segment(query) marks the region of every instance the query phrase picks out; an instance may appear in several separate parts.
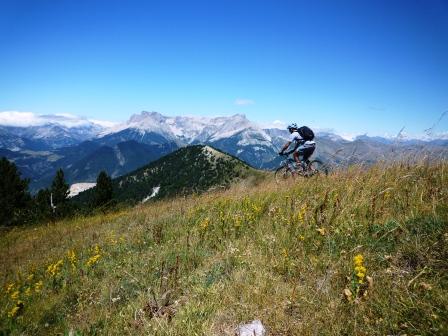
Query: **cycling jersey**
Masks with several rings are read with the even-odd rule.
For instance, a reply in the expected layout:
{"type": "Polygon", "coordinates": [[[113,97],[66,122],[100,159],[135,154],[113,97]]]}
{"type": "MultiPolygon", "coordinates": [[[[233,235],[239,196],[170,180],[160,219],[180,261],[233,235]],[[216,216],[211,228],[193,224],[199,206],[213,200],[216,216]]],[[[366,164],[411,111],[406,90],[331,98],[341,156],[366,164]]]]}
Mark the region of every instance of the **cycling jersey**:
{"type": "Polygon", "coordinates": [[[309,140],[307,141],[302,138],[300,134],[296,131],[292,133],[291,132],[289,139],[290,142],[295,142],[296,144],[296,146],[300,146],[302,148],[313,147],[315,146],[315,142],[313,140],[309,140]]]}

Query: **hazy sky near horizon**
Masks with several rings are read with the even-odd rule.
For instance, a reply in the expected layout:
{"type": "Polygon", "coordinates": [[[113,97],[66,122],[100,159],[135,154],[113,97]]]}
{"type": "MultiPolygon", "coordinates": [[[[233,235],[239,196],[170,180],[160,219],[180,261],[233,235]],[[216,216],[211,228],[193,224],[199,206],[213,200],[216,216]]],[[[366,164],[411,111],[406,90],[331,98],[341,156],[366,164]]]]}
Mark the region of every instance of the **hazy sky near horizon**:
{"type": "MultiPolygon", "coordinates": [[[[95,119],[122,121],[143,110],[156,111],[166,115],[196,115],[213,116],[243,113],[251,120],[266,124],[278,120],[303,124],[318,128],[331,128],[344,133],[395,134],[405,125],[407,133],[418,134],[434,124],[448,107],[448,0],[403,0],[253,1],[239,0],[193,1],[33,0],[0,0],[0,111],[24,111],[39,114],[68,113],[95,119]]],[[[435,127],[437,132],[448,131],[448,116],[435,127]]]]}

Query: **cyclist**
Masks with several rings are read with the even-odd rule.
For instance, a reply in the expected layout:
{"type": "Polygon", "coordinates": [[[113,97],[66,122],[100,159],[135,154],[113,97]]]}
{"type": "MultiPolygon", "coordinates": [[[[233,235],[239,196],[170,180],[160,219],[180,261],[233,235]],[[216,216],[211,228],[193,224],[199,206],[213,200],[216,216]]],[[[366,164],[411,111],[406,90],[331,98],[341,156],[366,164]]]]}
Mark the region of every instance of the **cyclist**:
{"type": "Polygon", "coordinates": [[[299,128],[296,123],[293,123],[287,126],[287,128],[290,133],[289,141],[286,142],[282,149],[279,153],[279,155],[284,155],[284,151],[288,149],[288,148],[293,142],[295,146],[292,151],[294,152],[293,156],[298,166],[301,166],[305,170],[309,162],[309,158],[313,153],[316,147],[314,139],[314,134],[312,130],[307,126],[303,126],[299,128]],[[301,162],[299,156],[302,156],[302,160],[301,162]]]}

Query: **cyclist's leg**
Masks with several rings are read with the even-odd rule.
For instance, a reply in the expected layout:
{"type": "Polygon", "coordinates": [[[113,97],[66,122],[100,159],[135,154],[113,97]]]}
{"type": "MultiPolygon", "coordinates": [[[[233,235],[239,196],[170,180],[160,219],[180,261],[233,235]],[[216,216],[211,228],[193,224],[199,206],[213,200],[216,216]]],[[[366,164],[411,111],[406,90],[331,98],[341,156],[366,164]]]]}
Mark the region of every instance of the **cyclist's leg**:
{"type": "Polygon", "coordinates": [[[315,150],[315,146],[313,146],[308,148],[307,148],[306,152],[305,152],[303,160],[308,164],[309,162],[309,158],[311,157],[315,150]]]}
{"type": "Polygon", "coordinates": [[[308,146],[304,147],[304,146],[299,147],[299,153],[302,157],[302,166],[305,170],[306,167],[309,163],[309,159],[314,152],[315,148],[315,144],[314,146],[308,146]]]}
{"type": "Polygon", "coordinates": [[[300,154],[298,149],[296,149],[293,153],[293,157],[297,164],[297,166],[301,165],[301,161],[299,157],[300,154]]]}

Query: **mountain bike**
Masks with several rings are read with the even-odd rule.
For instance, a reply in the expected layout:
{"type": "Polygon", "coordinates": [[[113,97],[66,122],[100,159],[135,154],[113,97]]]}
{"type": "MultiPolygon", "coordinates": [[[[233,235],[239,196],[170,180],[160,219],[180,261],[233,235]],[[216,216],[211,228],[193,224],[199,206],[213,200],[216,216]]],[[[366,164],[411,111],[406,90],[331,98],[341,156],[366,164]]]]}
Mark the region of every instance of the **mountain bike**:
{"type": "Polygon", "coordinates": [[[274,174],[276,183],[279,184],[285,181],[289,181],[297,176],[306,177],[310,177],[318,175],[328,175],[328,166],[318,159],[311,160],[305,163],[305,167],[297,164],[293,157],[291,157],[292,151],[284,153],[285,159],[281,162],[280,167],[276,169],[274,174]]]}

